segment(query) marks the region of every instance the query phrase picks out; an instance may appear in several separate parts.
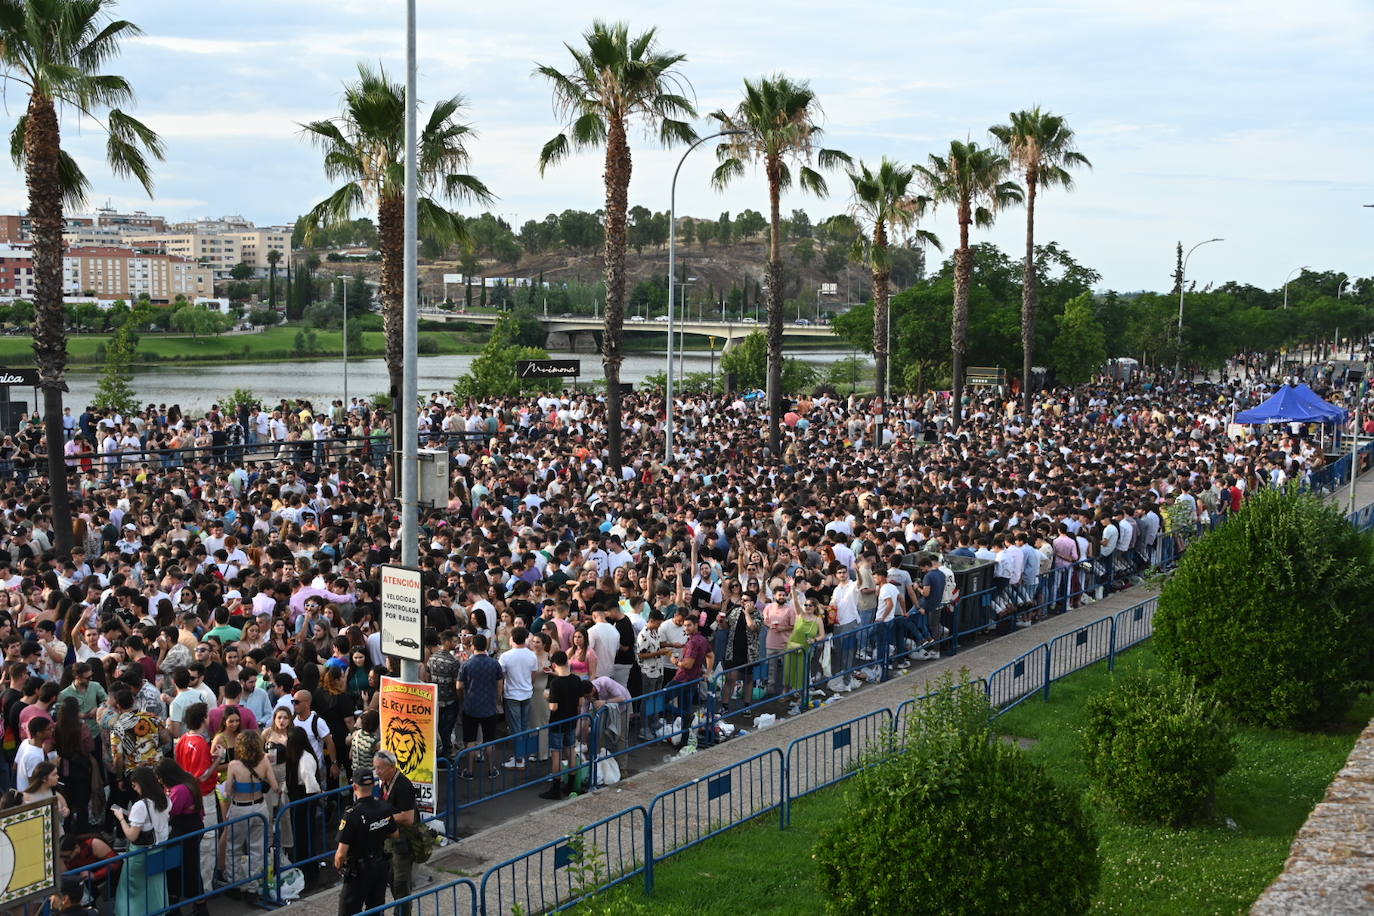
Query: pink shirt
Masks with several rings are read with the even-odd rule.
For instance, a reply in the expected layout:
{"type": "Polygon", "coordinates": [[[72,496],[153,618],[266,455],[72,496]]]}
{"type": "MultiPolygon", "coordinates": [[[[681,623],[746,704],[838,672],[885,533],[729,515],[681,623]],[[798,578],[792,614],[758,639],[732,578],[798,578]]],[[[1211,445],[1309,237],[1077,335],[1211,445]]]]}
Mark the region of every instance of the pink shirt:
{"type": "Polygon", "coordinates": [[[791,602],[765,604],[763,611],[764,624],[767,629],[766,644],[767,650],[780,652],[785,650],[796,622],[796,611],[791,602]],[[779,625],[782,629],[774,629],[775,625],[779,625]]]}

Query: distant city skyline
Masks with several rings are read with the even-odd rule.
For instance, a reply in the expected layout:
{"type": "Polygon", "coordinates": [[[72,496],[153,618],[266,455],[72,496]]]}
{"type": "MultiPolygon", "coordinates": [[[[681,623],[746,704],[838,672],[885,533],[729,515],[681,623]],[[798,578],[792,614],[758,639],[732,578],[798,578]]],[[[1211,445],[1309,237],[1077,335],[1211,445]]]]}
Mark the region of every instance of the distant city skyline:
{"type": "MultiPolygon", "coordinates": [[[[743,78],[778,72],[811,81],[825,111],[826,143],[861,159],[921,162],[956,138],[988,142],[986,127],[1035,104],[1066,116],[1095,168],[1077,175],[1077,191],[1042,194],[1037,211],[1037,240],[1057,242],[1117,290],[1168,288],[1175,243],[1226,238],[1193,256],[1188,277],[1201,285],[1233,279],[1272,289],[1297,265],[1374,276],[1374,184],[1369,164],[1373,150],[1374,10],[1360,0],[1320,0],[1300,5],[1240,0],[1196,4],[1175,0],[1064,0],[1030,8],[995,1],[975,8],[859,3],[842,9],[815,3],[737,5],[704,0],[671,8],[614,3],[597,8],[602,18],[626,20],[634,31],[657,25],[663,47],[688,55],[683,69],[703,114],[735,105],[743,78]]],[[[108,174],[99,159],[100,134],[66,113],[63,144],[86,167],[94,189],[86,211],[105,205],[184,220],[238,213],[260,225],[288,224],[329,192],[317,152],[300,137],[298,123],[336,114],[341,88],[363,59],[403,78],[404,4],[398,0],[300,0],[292,5],[240,0],[228,10],[141,0],[124,0],[115,11],[145,30],[107,69],[129,78],[139,97],[136,113],[165,137],[168,159],[156,167],[156,199],[108,174]]],[[[419,0],[421,104],[459,92],[469,99],[464,118],[476,128],[472,170],[501,198],[489,209],[514,225],[568,208],[595,210],[602,205],[600,153],[579,154],[540,179],[537,150],[558,131],[546,83],[529,76],[536,62],[563,66],[591,15],[556,4],[512,2],[480,9],[419,0]]],[[[757,174],[721,194],[710,189],[711,150],[702,148],[685,165],[678,188],[680,216],[711,217],[748,208],[766,213],[766,184],[757,174]]],[[[680,151],[662,151],[636,129],[630,203],[666,211],[668,184],[680,151]]],[[[815,220],[848,207],[848,180],[833,172],[829,199],[785,194],[782,210],[805,209],[815,220]]],[[[1013,208],[973,239],[994,242],[1015,257],[1024,245],[1025,211],[1013,208]]],[[[14,170],[0,186],[0,212],[26,208],[23,178],[14,170]]],[[[958,238],[953,213],[940,209],[923,224],[952,248],[958,238]]],[[[21,108],[13,87],[0,116],[7,134],[21,108]]]]}

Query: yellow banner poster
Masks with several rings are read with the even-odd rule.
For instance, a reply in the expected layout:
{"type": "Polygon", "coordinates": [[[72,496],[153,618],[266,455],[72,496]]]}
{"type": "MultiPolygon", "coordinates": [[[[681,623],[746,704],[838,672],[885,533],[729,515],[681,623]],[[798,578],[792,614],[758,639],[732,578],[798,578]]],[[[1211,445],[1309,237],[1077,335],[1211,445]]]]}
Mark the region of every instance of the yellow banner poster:
{"type": "Polygon", "coordinates": [[[57,833],[60,822],[54,800],[45,800],[6,811],[0,819],[0,905],[18,912],[23,902],[36,902],[55,890],[61,868],[57,852],[57,833]]]}
{"type": "Polygon", "coordinates": [[[437,723],[437,685],[430,683],[414,683],[395,678],[383,677],[379,704],[382,747],[395,755],[399,768],[413,783],[421,812],[432,813],[435,809],[437,764],[438,760],[437,723]]]}

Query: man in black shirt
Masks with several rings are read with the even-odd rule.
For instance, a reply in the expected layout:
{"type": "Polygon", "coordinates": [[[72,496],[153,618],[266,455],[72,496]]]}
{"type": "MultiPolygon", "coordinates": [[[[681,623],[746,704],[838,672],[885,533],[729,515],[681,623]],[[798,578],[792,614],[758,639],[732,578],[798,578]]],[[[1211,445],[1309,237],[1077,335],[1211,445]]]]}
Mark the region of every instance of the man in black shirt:
{"type": "Polygon", "coordinates": [[[582,679],[570,673],[567,654],[560,649],[550,654],[550,662],[556,674],[548,679],[545,695],[549,705],[550,726],[548,735],[551,765],[551,784],[539,797],[552,800],[562,798],[567,791],[560,777],[566,755],[567,764],[571,765],[575,747],[574,721],[580,706],[582,679]]]}
{"type": "MultiPolygon", "coordinates": [[[[386,841],[391,864],[391,884],[393,900],[399,900],[413,893],[413,862],[407,831],[418,823],[418,801],[413,785],[406,775],[401,772],[394,754],[386,750],[379,750],[373,757],[373,767],[382,790],[382,797],[394,810],[393,817],[400,830],[386,841]]],[[[397,916],[409,916],[410,906],[399,907],[397,916]]]]}
{"type": "Polygon", "coordinates": [[[334,861],[335,868],[344,877],[338,911],[339,916],[351,916],[379,906],[385,901],[388,867],[386,841],[396,833],[395,810],[389,802],[372,796],[375,779],[372,771],[360,766],[353,773],[354,805],[344,816],[339,826],[339,839],[334,861]]]}

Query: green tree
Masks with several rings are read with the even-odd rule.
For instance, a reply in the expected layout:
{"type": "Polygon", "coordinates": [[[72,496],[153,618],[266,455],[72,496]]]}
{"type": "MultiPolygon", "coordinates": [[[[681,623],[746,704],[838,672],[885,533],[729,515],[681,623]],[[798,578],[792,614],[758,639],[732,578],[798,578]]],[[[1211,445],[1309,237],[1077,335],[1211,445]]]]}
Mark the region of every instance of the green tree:
{"type": "Polygon", "coordinates": [[[623,358],[623,329],[626,295],[625,271],[627,200],[633,166],[627,128],[637,118],[667,146],[696,139],[696,133],[687,121],[696,115],[692,101],[681,92],[682,79],[677,73],[686,56],[659,50],[656,28],[632,37],[625,23],[610,25],[597,20],[584,34],[581,46],[567,45],[574,66],[567,73],[547,64],[535,70],[552,84],[554,103],[564,123],[564,131],[545,144],[539,155],[541,176],[548,167],[564,160],[573,150],[604,147],[604,264],[606,295],[603,326],[603,364],[607,385],[607,440],[612,468],[622,467],[620,366],[623,358]]]}
{"type": "Polygon", "coordinates": [[[1051,350],[1052,365],[1059,383],[1074,385],[1089,381],[1101,369],[1107,358],[1106,337],[1094,307],[1092,294],[1086,293],[1069,302],[1057,320],[1058,329],[1051,350]]]}
{"type": "Polygon", "coordinates": [[[952,141],[946,157],[930,153],[928,165],[916,166],[936,204],[948,204],[954,207],[959,228],[959,246],[955,251],[954,300],[950,331],[953,397],[953,422],[956,427],[962,423],[965,360],[967,348],[970,285],[973,261],[969,238],[970,226],[990,228],[999,209],[1022,201],[1022,191],[1016,183],[1006,180],[1011,162],[995,150],[979,147],[974,141],[952,141]]]}
{"type": "Polygon", "coordinates": [[[813,240],[809,238],[802,238],[793,247],[793,255],[804,269],[809,267],[815,256],[815,248],[813,240]]]}
{"type": "Polygon", "coordinates": [[[254,268],[245,262],[241,261],[230,270],[230,277],[237,281],[245,281],[251,278],[254,273],[254,268]]]}
{"type": "Polygon", "coordinates": [[[871,269],[873,283],[874,304],[871,349],[875,358],[876,394],[886,404],[890,394],[887,389],[889,350],[889,310],[891,262],[889,243],[889,233],[898,233],[941,248],[940,240],[931,233],[916,228],[917,222],[931,202],[928,197],[909,192],[915,176],[915,169],[884,157],[876,171],[861,162],[857,170],[850,172],[855,219],[872,235],[857,237],[854,254],[871,269]]]}
{"type": "Polygon", "coordinates": [[[172,316],[172,327],[181,332],[191,334],[194,340],[206,335],[217,335],[228,329],[231,320],[216,309],[187,304],[176,310],[172,316]]]}
{"type": "Polygon", "coordinates": [[[114,334],[106,347],[106,359],[104,368],[93,399],[94,406],[112,409],[124,416],[138,410],[138,401],[132,386],[132,366],[135,355],[137,339],[133,321],[125,321],[114,334]]]}
{"type": "MultiPolygon", "coordinates": [[[[344,183],[307,214],[310,231],[345,223],[361,208],[375,207],[381,256],[380,296],[382,304],[387,369],[393,396],[398,398],[402,383],[404,283],[405,88],[382,71],[359,63],[357,81],[345,84],[342,111],[338,116],[302,125],[305,133],[323,153],[326,178],[344,183]]],[[[466,102],[459,94],[436,103],[417,131],[417,214],[421,233],[447,241],[466,242],[465,222],[439,204],[438,200],[490,202],[493,195],[479,179],[465,172],[469,162],[468,142],[473,130],[457,119],[466,102]]]]}
{"type": "Polygon", "coordinates": [[[694,220],[689,217],[685,217],[680,221],[679,232],[684,248],[690,247],[695,240],[696,236],[696,224],[694,220]]]}
{"type": "MultiPolygon", "coordinates": [[[[735,373],[736,383],[740,388],[760,389],[766,386],[769,366],[767,339],[762,329],[751,333],[731,349],[722,354],[720,362],[722,373],[735,373]]],[[[817,375],[813,367],[801,360],[787,359],[784,364],[782,387],[790,395],[798,395],[815,384],[817,375]]]]}
{"type": "Polygon", "coordinates": [[[1074,133],[1063,117],[1036,108],[1009,113],[1009,124],[992,126],[989,131],[1024,178],[1027,221],[1022,297],[1021,334],[1023,351],[1022,370],[1024,410],[1029,417],[1033,392],[1029,383],[1036,341],[1037,279],[1034,261],[1036,248],[1034,240],[1035,206],[1039,189],[1056,187],[1071,190],[1074,182],[1069,170],[1076,167],[1091,167],[1090,160],[1076,149],[1074,133]]]}
{"type": "Polygon", "coordinates": [[[737,217],[734,226],[735,233],[742,239],[750,239],[764,231],[768,227],[768,223],[760,212],[750,209],[744,209],[737,217]]]}
{"type": "Polygon", "coordinates": [[[276,302],[277,266],[282,258],[282,252],[276,249],[270,249],[266,255],[269,266],[269,308],[275,309],[276,302]]]}
{"type": "Polygon", "coordinates": [[[481,352],[474,360],[467,374],[458,379],[453,389],[455,396],[462,399],[517,395],[523,390],[536,390],[544,383],[539,380],[522,381],[516,374],[516,360],[547,359],[549,354],[543,348],[520,345],[522,331],[519,320],[512,315],[501,315],[493,326],[490,339],[481,352]]]}
{"type": "Polygon", "coordinates": [[[62,280],[64,208],[83,205],[90,182],[76,160],[62,148],[59,109],[65,107],[106,132],[105,163],[118,178],[132,177],[152,195],[151,159],[163,159],[163,144],[157,134],[121,108],[135,99],[127,79],[100,70],[118,54],[123,40],[141,34],[136,24],[112,17],[113,0],[0,0],[0,79],[27,94],[26,111],[18,117],[10,137],[11,157],[25,175],[33,240],[34,302],[33,350],[43,398],[48,484],[56,556],[71,552],[73,533],[62,422],[65,374],[68,358],[62,280]]]}
{"type": "Polygon", "coordinates": [[[818,99],[806,81],[795,81],[781,74],[752,81],[744,80],[744,97],[731,113],[720,109],[711,115],[722,130],[736,132],[717,147],[719,164],[712,177],[712,184],[720,190],[745,173],[746,163],[753,162],[762,168],[768,184],[770,233],[767,275],[769,446],[774,455],[780,454],[783,368],[782,339],[784,312],[780,199],[782,192],[794,184],[823,198],[828,191],[824,177],[810,163],[826,170],[851,161],[848,156],[840,151],[817,147],[823,133],[817,122],[820,114],[818,99]]]}

